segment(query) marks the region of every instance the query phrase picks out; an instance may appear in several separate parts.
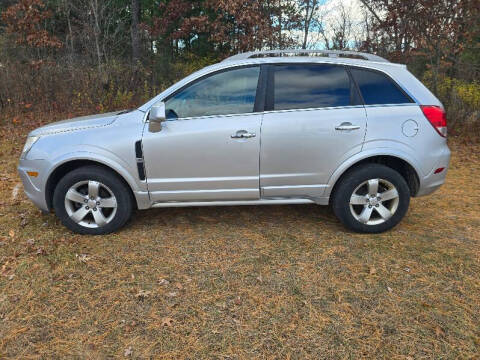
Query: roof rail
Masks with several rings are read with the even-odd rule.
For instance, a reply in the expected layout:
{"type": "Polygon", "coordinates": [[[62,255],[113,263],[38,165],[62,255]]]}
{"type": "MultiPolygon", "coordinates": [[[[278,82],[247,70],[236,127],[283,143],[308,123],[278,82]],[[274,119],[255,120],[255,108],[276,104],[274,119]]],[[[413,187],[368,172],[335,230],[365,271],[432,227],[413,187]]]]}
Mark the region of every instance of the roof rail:
{"type": "Polygon", "coordinates": [[[224,61],[243,60],[253,58],[276,57],[303,56],[319,56],[335,58],[353,58],[381,62],[389,62],[389,61],[379,56],[372,54],[361,52],[337,50],[316,50],[294,49],[288,49],[286,50],[270,50],[241,53],[225,59],[224,61]]]}

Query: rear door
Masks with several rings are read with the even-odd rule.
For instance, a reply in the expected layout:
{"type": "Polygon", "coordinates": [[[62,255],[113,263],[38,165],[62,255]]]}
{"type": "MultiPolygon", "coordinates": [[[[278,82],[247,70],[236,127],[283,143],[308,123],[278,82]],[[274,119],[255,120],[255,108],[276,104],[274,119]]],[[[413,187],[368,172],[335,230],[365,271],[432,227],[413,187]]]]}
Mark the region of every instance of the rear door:
{"type": "Polygon", "coordinates": [[[328,180],[334,171],[344,160],[361,151],[366,129],[366,114],[358,93],[346,68],[340,65],[322,64],[294,64],[270,65],[266,103],[266,111],[263,118],[260,157],[260,187],[264,198],[290,197],[317,198],[322,196],[328,180]]]}

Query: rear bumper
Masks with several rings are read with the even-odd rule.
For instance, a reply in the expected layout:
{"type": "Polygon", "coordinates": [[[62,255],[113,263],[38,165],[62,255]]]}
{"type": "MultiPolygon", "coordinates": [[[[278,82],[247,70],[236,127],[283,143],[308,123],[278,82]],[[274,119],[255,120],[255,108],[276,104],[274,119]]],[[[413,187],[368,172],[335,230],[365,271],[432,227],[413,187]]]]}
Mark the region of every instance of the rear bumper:
{"type": "Polygon", "coordinates": [[[19,161],[18,172],[23,184],[25,194],[37,207],[43,211],[48,212],[49,210],[46,200],[45,192],[46,172],[48,165],[47,161],[41,160],[27,160],[23,159],[19,161]],[[28,176],[27,172],[29,171],[39,172],[37,177],[28,176]]]}
{"type": "Polygon", "coordinates": [[[440,186],[444,184],[446,177],[450,161],[451,153],[448,147],[446,147],[439,159],[437,163],[431,171],[427,176],[420,180],[420,186],[418,191],[416,197],[428,195],[432,193],[437,190],[440,186]],[[440,168],[444,168],[444,170],[435,175],[435,170],[440,168]]]}

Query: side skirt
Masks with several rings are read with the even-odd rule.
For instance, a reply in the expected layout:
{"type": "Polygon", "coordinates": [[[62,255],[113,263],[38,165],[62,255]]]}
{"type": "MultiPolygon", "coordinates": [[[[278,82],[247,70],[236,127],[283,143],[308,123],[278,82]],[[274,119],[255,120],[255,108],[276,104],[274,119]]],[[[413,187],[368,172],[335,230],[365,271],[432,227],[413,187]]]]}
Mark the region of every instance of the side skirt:
{"type": "Polygon", "coordinates": [[[238,201],[216,201],[194,202],[168,202],[156,203],[152,204],[152,208],[179,207],[189,207],[212,206],[227,206],[250,205],[272,205],[295,204],[315,204],[316,202],[312,200],[308,199],[264,199],[262,200],[238,201]]]}

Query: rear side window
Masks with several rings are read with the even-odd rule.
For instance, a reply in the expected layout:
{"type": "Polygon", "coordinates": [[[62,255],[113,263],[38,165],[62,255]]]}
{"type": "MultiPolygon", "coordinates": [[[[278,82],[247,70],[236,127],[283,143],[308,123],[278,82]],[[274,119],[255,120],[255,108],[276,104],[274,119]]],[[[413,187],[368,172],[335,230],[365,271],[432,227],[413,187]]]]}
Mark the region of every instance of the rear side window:
{"type": "Polygon", "coordinates": [[[351,104],[350,82],[349,77],[345,69],[341,66],[321,65],[303,65],[279,65],[273,67],[274,74],[273,77],[273,110],[280,110],[331,107],[346,106],[351,104]]]}
{"type": "Polygon", "coordinates": [[[407,96],[392,80],[385,75],[376,71],[373,71],[355,68],[351,68],[350,72],[358,85],[366,105],[389,104],[394,104],[413,103],[412,99],[407,96]]]}

